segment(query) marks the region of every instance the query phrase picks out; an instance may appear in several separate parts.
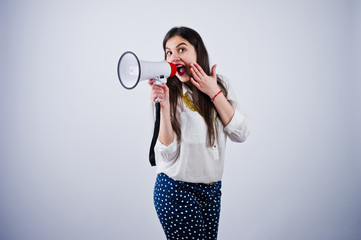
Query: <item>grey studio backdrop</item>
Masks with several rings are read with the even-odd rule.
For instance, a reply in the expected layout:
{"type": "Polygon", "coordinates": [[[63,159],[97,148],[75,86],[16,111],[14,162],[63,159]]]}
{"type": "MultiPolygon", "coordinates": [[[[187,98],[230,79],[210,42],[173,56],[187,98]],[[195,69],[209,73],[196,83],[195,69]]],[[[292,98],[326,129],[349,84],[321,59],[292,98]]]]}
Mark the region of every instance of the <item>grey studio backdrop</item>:
{"type": "Polygon", "coordinates": [[[218,64],[217,72],[228,78],[237,94],[242,107],[250,118],[252,133],[244,144],[228,143],[226,157],[219,239],[272,240],[361,240],[360,85],[360,44],[361,1],[324,0],[290,1],[129,1],[110,0],[94,1],[2,0],[0,4],[1,49],[0,188],[0,240],[68,240],[165,239],[151,200],[156,171],[148,163],[148,150],[152,134],[153,118],[149,87],[145,81],[132,91],[124,90],[117,80],[116,67],[119,56],[126,50],[132,50],[143,60],[158,61],[163,60],[162,39],[170,27],[184,25],[196,29],[202,36],[208,49],[212,64],[218,64]]]}

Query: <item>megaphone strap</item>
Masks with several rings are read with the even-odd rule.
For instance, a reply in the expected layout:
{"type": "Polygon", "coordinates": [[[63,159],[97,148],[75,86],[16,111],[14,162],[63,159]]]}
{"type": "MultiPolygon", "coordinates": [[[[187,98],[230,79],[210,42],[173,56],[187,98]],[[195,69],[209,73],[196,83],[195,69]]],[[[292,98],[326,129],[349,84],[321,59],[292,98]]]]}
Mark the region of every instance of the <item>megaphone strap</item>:
{"type": "Polygon", "coordinates": [[[157,141],[159,132],[160,124],[160,103],[158,102],[156,103],[155,104],[156,117],[154,129],[153,136],[150,148],[149,157],[149,159],[151,166],[156,166],[154,148],[157,141]]]}

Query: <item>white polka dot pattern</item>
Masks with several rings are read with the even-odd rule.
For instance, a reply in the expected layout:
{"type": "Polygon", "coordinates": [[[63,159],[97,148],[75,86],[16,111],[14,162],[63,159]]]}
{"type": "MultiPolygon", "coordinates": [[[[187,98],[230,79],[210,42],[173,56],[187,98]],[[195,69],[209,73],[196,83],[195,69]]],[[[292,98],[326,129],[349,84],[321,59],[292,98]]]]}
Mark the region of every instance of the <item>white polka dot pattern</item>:
{"type": "Polygon", "coordinates": [[[154,190],[154,204],[160,221],[166,236],[168,240],[196,239],[201,240],[205,239],[209,240],[213,240],[217,239],[218,227],[220,211],[221,197],[221,181],[214,183],[211,185],[196,183],[188,183],[173,180],[163,173],[158,174],[154,190]]]}

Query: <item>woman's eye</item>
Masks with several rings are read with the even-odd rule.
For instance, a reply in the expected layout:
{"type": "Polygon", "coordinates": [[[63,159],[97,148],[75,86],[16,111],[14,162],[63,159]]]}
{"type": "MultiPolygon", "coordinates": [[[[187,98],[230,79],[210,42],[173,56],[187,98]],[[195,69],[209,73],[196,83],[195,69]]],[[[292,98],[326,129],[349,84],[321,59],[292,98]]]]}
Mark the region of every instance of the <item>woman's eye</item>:
{"type": "Polygon", "coordinates": [[[165,55],[169,56],[173,53],[170,51],[169,51],[165,53],[167,54],[165,55]]]}
{"type": "Polygon", "coordinates": [[[186,50],[184,48],[180,48],[179,51],[180,52],[184,52],[186,50]]]}

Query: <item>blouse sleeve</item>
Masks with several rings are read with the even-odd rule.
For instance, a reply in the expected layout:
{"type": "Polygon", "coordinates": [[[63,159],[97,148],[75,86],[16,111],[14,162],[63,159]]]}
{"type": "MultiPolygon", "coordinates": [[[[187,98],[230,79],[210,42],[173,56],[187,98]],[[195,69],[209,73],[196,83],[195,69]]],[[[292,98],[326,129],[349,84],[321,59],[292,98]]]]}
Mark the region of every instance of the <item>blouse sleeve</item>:
{"type": "Polygon", "coordinates": [[[155,158],[159,160],[159,156],[163,161],[168,162],[169,162],[176,159],[178,148],[178,143],[176,135],[175,134],[173,141],[170,145],[167,146],[162,143],[160,142],[162,141],[157,140],[154,150],[155,150],[155,153],[158,157],[155,158]]]}
{"type": "Polygon", "coordinates": [[[249,125],[247,117],[239,112],[236,108],[235,112],[231,120],[228,124],[224,129],[231,141],[236,142],[243,142],[246,140],[250,133],[249,129],[249,125]]]}
{"type": "Polygon", "coordinates": [[[226,87],[228,91],[227,98],[231,103],[234,108],[235,111],[233,116],[231,120],[224,128],[224,130],[231,141],[236,142],[244,142],[250,134],[248,118],[247,117],[243,112],[240,107],[236,96],[228,81],[227,81],[223,78],[222,78],[225,83],[226,87]]]}

